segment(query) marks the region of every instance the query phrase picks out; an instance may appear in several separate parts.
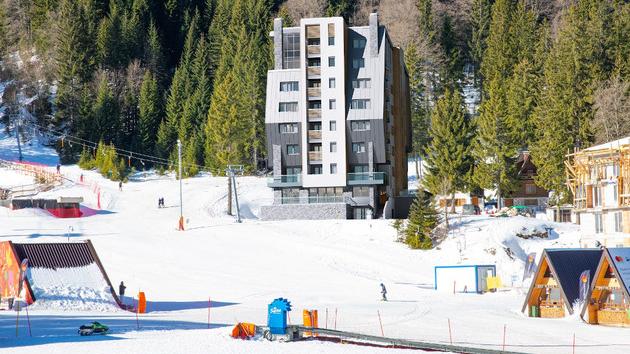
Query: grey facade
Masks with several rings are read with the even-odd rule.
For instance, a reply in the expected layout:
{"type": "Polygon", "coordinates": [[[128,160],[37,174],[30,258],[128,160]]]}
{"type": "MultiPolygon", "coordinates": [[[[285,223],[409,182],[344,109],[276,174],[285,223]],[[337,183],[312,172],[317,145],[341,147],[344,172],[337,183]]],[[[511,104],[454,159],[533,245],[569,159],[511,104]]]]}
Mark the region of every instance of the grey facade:
{"type": "Polygon", "coordinates": [[[408,77],[400,49],[393,46],[384,27],[379,25],[377,15],[371,14],[368,26],[347,27],[341,17],[301,19],[299,27],[282,27],[282,19],[275,19],[273,33],[275,69],[269,71],[267,82],[266,125],[268,166],[273,167],[273,177],[269,177],[268,186],[274,189],[274,204],[263,208],[262,219],[374,218],[380,216],[386,203],[407,188],[407,170],[406,157],[411,148],[408,77]]]}

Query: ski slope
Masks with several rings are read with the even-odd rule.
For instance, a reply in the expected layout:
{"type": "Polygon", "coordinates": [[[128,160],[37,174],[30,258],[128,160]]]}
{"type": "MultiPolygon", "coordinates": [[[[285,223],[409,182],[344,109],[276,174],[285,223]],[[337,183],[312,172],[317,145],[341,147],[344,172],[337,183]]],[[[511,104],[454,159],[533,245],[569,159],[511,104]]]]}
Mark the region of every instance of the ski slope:
{"type": "MultiPolygon", "coordinates": [[[[0,209],[0,233],[3,240],[42,242],[91,239],[114,286],[124,281],[127,286],[126,303],[133,303],[138,290],[146,292],[149,313],[138,316],[124,311],[80,310],[79,306],[61,301],[54,305],[29,308],[33,338],[29,337],[25,321],[21,320],[19,336],[15,338],[15,312],[0,311],[0,353],[249,353],[386,353],[394,350],[316,342],[270,343],[263,340],[245,341],[229,339],[230,328],[238,321],[266,324],[266,305],[279,296],[292,301],[291,323],[301,323],[301,309],[319,309],[320,326],[380,336],[379,311],[385,336],[449,343],[449,320],[454,344],[501,348],[504,325],[508,350],[536,353],[570,352],[574,333],[578,353],[629,353],[628,329],[586,325],[576,316],[558,320],[528,319],[520,311],[528,284],[520,284],[526,254],[548,247],[578,247],[579,226],[529,218],[495,218],[476,216],[452,219],[453,231],[437,249],[426,251],[411,250],[396,241],[396,233],[389,220],[258,221],[260,206],[271,202],[272,194],[263,177],[241,177],[237,180],[243,223],[226,214],[227,178],[204,176],[183,180],[183,210],[187,231],[176,231],[179,214],[179,183],[172,175],[160,176],[150,172],[136,174],[119,191],[117,182],[107,181],[92,171],[82,171],[76,166],[62,166],[62,173],[70,180],[46,196],[83,196],[90,215],[77,219],[57,219],[42,211],[0,209]],[[476,264],[495,264],[507,288],[494,294],[447,294],[434,292],[433,266],[439,265],[476,264]],[[112,334],[102,337],[79,337],[75,331],[81,324],[96,320],[110,326],[112,334]],[[520,239],[515,233],[552,227],[549,239],[520,239]],[[380,283],[387,285],[389,302],[380,302],[380,283]],[[100,188],[102,209],[98,210],[94,184],[100,188]],[[165,197],[166,208],[157,209],[157,198],[165,197]],[[76,183],[83,173],[85,184],[76,183]]],[[[54,151],[36,145],[24,159],[40,162],[55,161],[54,151]]],[[[15,181],[4,179],[0,169],[0,187],[15,181]]]]}

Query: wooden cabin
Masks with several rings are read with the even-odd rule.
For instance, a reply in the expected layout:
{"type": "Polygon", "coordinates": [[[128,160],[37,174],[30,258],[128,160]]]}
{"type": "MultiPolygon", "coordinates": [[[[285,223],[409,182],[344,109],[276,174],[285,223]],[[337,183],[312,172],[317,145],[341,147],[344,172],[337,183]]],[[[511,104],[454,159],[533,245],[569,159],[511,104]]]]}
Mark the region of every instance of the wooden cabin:
{"type": "Polygon", "coordinates": [[[582,311],[582,317],[589,323],[613,326],[630,327],[630,248],[607,248],[602,254],[601,259],[591,285],[588,297],[589,301],[585,305],[582,311]],[[584,314],[588,314],[588,318],[584,318],[584,314]]]}
{"type": "Polygon", "coordinates": [[[545,249],[542,255],[523,306],[522,311],[527,313],[529,317],[559,318],[573,313],[573,305],[579,298],[579,279],[582,272],[589,269],[592,279],[602,254],[602,249],[545,249]]]}

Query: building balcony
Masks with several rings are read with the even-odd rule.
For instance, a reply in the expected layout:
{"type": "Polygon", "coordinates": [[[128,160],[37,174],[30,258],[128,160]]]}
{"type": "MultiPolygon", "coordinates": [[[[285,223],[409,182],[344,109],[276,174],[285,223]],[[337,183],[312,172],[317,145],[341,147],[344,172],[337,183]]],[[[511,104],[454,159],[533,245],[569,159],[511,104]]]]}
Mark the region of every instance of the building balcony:
{"type": "Polygon", "coordinates": [[[384,184],[386,179],[386,174],[383,172],[365,172],[361,173],[347,173],[347,181],[348,185],[373,185],[384,184]]]}
{"type": "Polygon", "coordinates": [[[309,151],[308,154],[309,162],[321,162],[322,160],[322,152],[320,151],[309,151]]]}
{"type": "Polygon", "coordinates": [[[321,67],[317,66],[311,66],[307,68],[307,77],[320,77],[321,73],[321,67]]]}
{"type": "Polygon", "coordinates": [[[311,87],[307,88],[307,94],[308,98],[320,98],[321,96],[321,88],[319,87],[311,87]]]}
{"type": "Polygon", "coordinates": [[[308,57],[319,57],[321,53],[320,46],[321,45],[308,45],[307,47],[307,51],[308,57]]]}
{"type": "Polygon", "coordinates": [[[279,175],[273,176],[268,178],[267,183],[268,187],[298,187],[302,185],[301,176],[300,174],[295,174],[291,175],[279,175]]]}
{"type": "Polygon", "coordinates": [[[320,130],[309,130],[308,133],[308,139],[309,141],[316,140],[321,140],[322,138],[322,131],[320,130]]]}
{"type": "Polygon", "coordinates": [[[310,119],[321,119],[321,109],[308,109],[307,113],[307,117],[310,119]]]}

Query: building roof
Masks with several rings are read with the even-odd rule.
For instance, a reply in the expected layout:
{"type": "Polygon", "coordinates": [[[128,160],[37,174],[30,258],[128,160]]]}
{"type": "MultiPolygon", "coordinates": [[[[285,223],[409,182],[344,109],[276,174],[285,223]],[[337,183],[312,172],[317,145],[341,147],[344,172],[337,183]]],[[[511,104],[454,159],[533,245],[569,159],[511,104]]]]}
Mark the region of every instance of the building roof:
{"type": "Polygon", "coordinates": [[[602,144],[592,146],[581,151],[593,151],[609,149],[613,149],[626,145],[630,145],[630,137],[627,137],[609,142],[602,144]]]}
{"type": "Polygon", "coordinates": [[[61,268],[86,266],[96,262],[87,242],[81,242],[79,243],[15,243],[13,244],[20,262],[26,258],[28,259],[28,266],[34,268],[49,268],[54,269],[61,268]]]}
{"type": "Polygon", "coordinates": [[[571,249],[567,250],[559,249],[550,249],[545,251],[550,262],[550,266],[556,277],[556,280],[559,284],[567,302],[567,306],[572,306],[575,301],[579,299],[579,277],[584,270],[589,270],[590,275],[590,279],[593,279],[601,257],[602,249],[571,249]]]}

